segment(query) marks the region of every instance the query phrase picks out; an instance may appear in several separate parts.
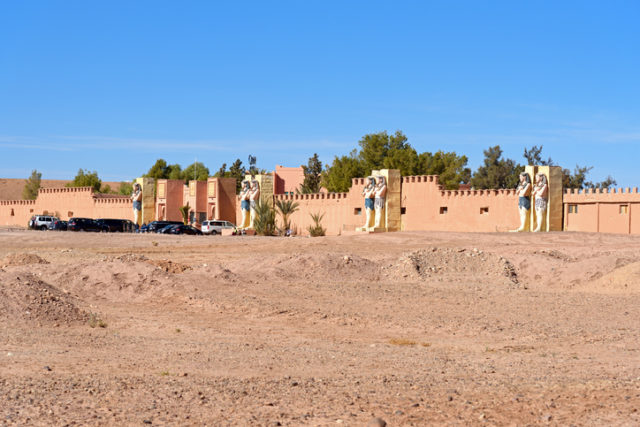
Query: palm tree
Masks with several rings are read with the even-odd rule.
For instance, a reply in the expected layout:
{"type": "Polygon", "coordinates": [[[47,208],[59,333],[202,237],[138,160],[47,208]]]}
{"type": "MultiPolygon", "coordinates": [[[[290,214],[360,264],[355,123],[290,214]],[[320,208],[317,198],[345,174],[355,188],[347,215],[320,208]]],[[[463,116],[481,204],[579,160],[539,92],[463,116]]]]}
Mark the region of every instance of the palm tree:
{"type": "Polygon", "coordinates": [[[276,208],[282,218],[283,227],[283,231],[286,232],[286,230],[290,229],[290,223],[289,219],[292,214],[297,211],[299,207],[299,203],[291,200],[276,200],[276,208]]]}
{"type": "Polygon", "coordinates": [[[179,208],[180,213],[181,212],[183,219],[184,224],[186,225],[188,224],[188,220],[190,208],[188,201],[186,205],[179,208]]]}
{"type": "Polygon", "coordinates": [[[270,204],[260,200],[258,200],[255,207],[256,215],[254,222],[254,229],[257,234],[265,236],[271,236],[275,234],[276,227],[275,224],[275,217],[276,217],[274,209],[272,208],[270,204]]]}

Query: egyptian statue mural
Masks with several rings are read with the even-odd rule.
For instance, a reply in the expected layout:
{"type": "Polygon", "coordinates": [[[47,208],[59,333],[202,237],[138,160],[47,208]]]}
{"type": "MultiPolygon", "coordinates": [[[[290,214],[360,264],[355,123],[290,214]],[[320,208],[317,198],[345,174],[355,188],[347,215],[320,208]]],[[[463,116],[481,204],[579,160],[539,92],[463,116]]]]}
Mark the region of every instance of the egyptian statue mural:
{"type": "Polygon", "coordinates": [[[367,184],[364,188],[362,192],[365,202],[365,207],[366,221],[363,227],[368,228],[372,227],[372,222],[374,218],[373,214],[375,209],[375,193],[376,185],[375,180],[371,175],[367,179],[367,184]]]}
{"type": "Polygon", "coordinates": [[[518,197],[518,205],[520,220],[520,224],[519,228],[513,231],[520,232],[526,231],[526,223],[531,207],[531,180],[529,174],[523,171],[519,176],[519,183],[515,190],[518,197]]]}
{"type": "Polygon", "coordinates": [[[257,214],[256,207],[260,197],[260,186],[258,181],[254,179],[251,183],[249,194],[250,210],[250,215],[249,228],[253,228],[254,224],[257,214]]]}
{"type": "Polygon", "coordinates": [[[249,226],[250,212],[250,184],[248,180],[244,180],[242,183],[242,188],[240,193],[241,207],[242,221],[239,228],[246,228],[249,226]]]}
{"type": "Polygon", "coordinates": [[[537,232],[541,231],[542,225],[545,220],[548,203],[549,188],[547,178],[543,173],[538,173],[536,176],[536,181],[533,190],[533,194],[535,206],[536,218],[536,228],[532,231],[537,232]]]}
{"type": "Polygon", "coordinates": [[[376,176],[376,184],[374,193],[375,197],[374,205],[375,211],[375,221],[374,228],[381,228],[386,225],[382,223],[384,216],[385,205],[387,188],[386,180],[384,176],[376,176]]]}

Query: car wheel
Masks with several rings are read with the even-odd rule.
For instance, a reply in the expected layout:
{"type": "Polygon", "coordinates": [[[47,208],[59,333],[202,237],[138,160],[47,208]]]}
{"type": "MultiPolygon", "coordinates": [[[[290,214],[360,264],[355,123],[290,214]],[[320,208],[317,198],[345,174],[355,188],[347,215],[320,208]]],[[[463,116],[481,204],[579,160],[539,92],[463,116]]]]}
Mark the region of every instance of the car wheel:
{"type": "Polygon", "coordinates": [[[47,230],[47,226],[46,225],[43,225],[39,228],[43,231],[46,231],[47,230]]]}
{"type": "Polygon", "coordinates": [[[214,230],[209,234],[213,235],[217,235],[217,231],[215,230],[214,230]]]}

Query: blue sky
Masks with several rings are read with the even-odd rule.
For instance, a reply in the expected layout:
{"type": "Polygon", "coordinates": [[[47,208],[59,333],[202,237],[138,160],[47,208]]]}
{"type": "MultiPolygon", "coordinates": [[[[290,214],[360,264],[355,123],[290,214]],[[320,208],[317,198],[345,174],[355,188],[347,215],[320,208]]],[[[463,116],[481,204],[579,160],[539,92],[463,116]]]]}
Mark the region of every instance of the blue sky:
{"type": "Polygon", "coordinates": [[[611,173],[621,186],[640,186],[637,163],[640,146],[640,1],[430,2],[325,1],[265,2],[53,1],[4,2],[0,6],[0,177],[26,177],[34,167],[51,179],[72,178],[80,167],[97,171],[103,180],[126,180],[144,173],[159,158],[186,166],[198,158],[214,172],[220,165],[255,154],[260,168],[301,165],[316,151],[325,163],[353,149],[365,133],[402,130],[418,152],[444,150],[468,155],[470,168],[476,170],[487,147],[500,144],[506,156],[523,163],[523,147],[544,144],[544,154],[566,167],[592,165],[591,180],[600,180],[611,173]]]}

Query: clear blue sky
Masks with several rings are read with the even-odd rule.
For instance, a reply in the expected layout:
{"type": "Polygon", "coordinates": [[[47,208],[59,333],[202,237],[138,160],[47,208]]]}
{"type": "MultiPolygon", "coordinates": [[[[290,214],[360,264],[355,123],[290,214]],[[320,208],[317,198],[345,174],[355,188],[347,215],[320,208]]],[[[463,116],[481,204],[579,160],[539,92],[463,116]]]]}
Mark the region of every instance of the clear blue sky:
{"type": "Polygon", "coordinates": [[[26,177],[34,167],[51,179],[72,178],[80,167],[97,171],[103,180],[126,180],[144,173],[159,158],[186,166],[197,158],[215,172],[222,163],[255,155],[261,168],[272,170],[276,164],[299,166],[317,151],[324,163],[350,151],[365,133],[402,130],[418,152],[444,150],[466,154],[473,170],[482,162],[484,149],[499,143],[507,156],[523,163],[523,147],[544,144],[544,154],[564,166],[592,165],[591,180],[601,180],[611,173],[621,186],[640,186],[640,2],[636,1],[433,1],[294,1],[290,2],[134,1],[46,1],[4,1],[0,6],[0,177],[26,177]]]}

